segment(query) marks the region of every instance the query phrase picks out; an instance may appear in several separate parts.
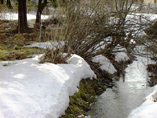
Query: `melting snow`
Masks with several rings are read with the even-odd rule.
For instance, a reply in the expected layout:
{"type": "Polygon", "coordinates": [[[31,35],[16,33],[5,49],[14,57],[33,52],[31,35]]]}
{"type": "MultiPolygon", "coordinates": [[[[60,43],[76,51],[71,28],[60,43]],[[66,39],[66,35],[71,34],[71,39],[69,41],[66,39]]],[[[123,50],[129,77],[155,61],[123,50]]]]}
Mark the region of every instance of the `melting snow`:
{"type": "Polygon", "coordinates": [[[113,74],[116,72],[117,72],[117,71],[113,65],[110,61],[109,59],[102,55],[98,55],[94,57],[93,56],[92,61],[100,64],[100,68],[103,70],[107,71],[108,73],[113,74]]]}
{"type": "Polygon", "coordinates": [[[8,62],[1,61],[0,64],[0,118],[56,118],[62,115],[68,106],[69,102],[69,96],[74,94],[77,90],[77,86],[79,85],[79,81],[83,78],[92,78],[97,76],[94,73],[90,68],[90,67],[84,60],[84,59],[77,55],[73,55],[72,57],[68,59],[68,64],[55,64],[49,63],[39,64],[38,62],[41,55],[38,55],[33,58],[16,61],[6,61],[8,62]],[[7,66],[4,66],[3,67],[4,63],[11,63],[7,66]]]}
{"type": "Polygon", "coordinates": [[[153,87],[148,89],[147,92],[151,92],[150,91],[152,92],[146,97],[146,101],[141,105],[133,110],[128,117],[129,118],[156,118],[157,114],[157,102],[154,102],[154,99],[157,98],[157,85],[153,87]]]}
{"type": "Polygon", "coordinates": [[[129,58],[125,52],[117,52],[115,55],[115,60],[118,62],[123,61],[127,61],[129,58]]]}

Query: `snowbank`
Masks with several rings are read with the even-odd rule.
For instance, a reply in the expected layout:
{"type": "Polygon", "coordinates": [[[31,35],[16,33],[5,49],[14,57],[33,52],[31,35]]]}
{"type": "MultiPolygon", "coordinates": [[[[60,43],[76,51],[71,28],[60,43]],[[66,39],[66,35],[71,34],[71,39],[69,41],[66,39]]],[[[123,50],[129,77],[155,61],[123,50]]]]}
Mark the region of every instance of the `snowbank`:
{"type": "Polygon", "coordinates": [[[157,102],[155,102],[155,100],[157,97],[157,85],[152,88],[149,88],[147,91],[147,93],[150,93],[146,98],[146,100],[143,104],[132,111],[128,117],[129,118],[156,118],[157,116],[157,102]],[[151,93],[150,92],[151,90],[151,93]]]}
{"type": "Polygon", "coordinates": [[[119,62],[122,61],[127,61],[129,58],[127,54],[126,53],[127,49],[122,46],[118,44],[113,50],[113,54],[115,55],[115,61],[119,62]]]}
{"type": "Polygon", "coordinates": [[[68,106],[69,102],[69,95],[73,95],[77,90],[77,86],[79,85],[79,81],[83,78],[87,78],[87,77],[91,78],[96,77],[94,73],[90,68],[88,64],[79,56],[75,55],[68,59],[68,64],[55,64],[49,63],[39,64],[38,61],[41,56],[38,55],[33,58],[26,59],[17,61],[1,61],[0,64],[0,118],[57,118],[62,115],[68,106]],[[9,66],[3,66],[7,64],[9,66]]]}
{"type": "Polygon", "coordinates": [[[129,58],[125,52],[117,52],[115,55],[115,61],[119,62],[122,61],[127,61],[129,58]]]}
{"type": "Polygon", "coordinates": [[[114,74],[116,71],[117,73],[117,71],[113,65],[108,58],[107,58],[102,55],[98,55],[94,57],[93,56],[92,61],[100,64],[101,66],[100,67],[101,69],[106,71],[111,74],[114,74]]]}
{"type": "Polygon", "coordinates": [[[157,102],[153,102],[153,101],[148,100],[146,101],[139,107],[132,111],[132,112],[129,116],[128,118],[156,118],[157,114],[157,110],[156,112],[157,108],[157,102]]]}
{"type": "Polygon", "coordinates": [[[145,93],[146,95],[146,100],[150,100],[154,101],[155,99],[156,97],[157,99],[157,85],[153,87],[151,87],[148,89],[147,90],[145,93]]]}

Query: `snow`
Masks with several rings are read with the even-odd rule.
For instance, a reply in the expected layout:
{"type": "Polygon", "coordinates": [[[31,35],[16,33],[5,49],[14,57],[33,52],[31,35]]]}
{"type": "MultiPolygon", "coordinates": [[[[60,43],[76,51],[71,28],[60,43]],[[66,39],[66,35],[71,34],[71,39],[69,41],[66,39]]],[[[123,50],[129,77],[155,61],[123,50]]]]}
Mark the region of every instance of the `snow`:
{"type": "Polygon", "coordinates": [[[60,41],[60,43],[57,41],[52,41],[54,42],[50,41],[46,41],[48,42],[43,42],[33,43],[29,45],[25,46],[28,47],[36,47],[46,49],[47,48],[51,49],[54,48],[55,50],[55,47],[62,46],[64,46],[64,42],[62,41],[60,41]]]}
{"type": "Polygon", "coordinates": [[[128,50],[119,44],[116,46],[115,47],[113,50],[113,52],[126,52],[128,50]]]}
{"type": "Polygon", "coordinates": [[[145,93],[146,97],[146,100],[150,100],[154,101],[155,98],[157,98],[157,85],[152,87],[151,87],[147,89],[145,93]]]}
{"type": "Polygon", "coordinates": [[[100,68],[103,70],[107,71],[108,73],[113,74],[116,72],[117,72],[117,71],[113,65],[110,61],[109,59],[102,55],[98,55],[94,57],[93,56],[92,61],[100,64],[100,68]]]}
{"type": "MultiPolygon", "coordinates": [[[[18,13],[12,12],[6,12],[8,13],[3,12],[1,13],[0,14],[0,19],[3,20],[18,20],[18,13]]],[[[36,15],[32,14],[27,14],[27,20],[29,20],[36,19],[36,15]]],[[[41,19],[48,19],[50,16],[51,15],[41,15],[41,19]]]]}
{"type": "Polygon", "coordinates": [[[115,53],[115,61],[119,62],[123,61],[127,61],[129,58],[125,52],[119,52],[115,53]]]}
{"type": "Polygon", "coordinates": [[[145,29],[150,26],[151,23],[156,19],[157,19],[157,14],[140,13],[131,13],[133,14],[128,14],[126,18],[126,28],[127,26],[126,32],[128,32],[132,31],[133,36],[135,36],[141,38],[144,36],[146,36],[146,32],[145,34],[144,29],[145,29]]]}
{"type": "Polygon", "coordinates": [[[136,44],[136,41],[133,39],[131,39],[130,42],[130,44],[136,44]]]}
{"type": "MultiPolygon", "coordinates": [[[[3,20],[8,20],[13,21],[14,20],[18,20],[18,13],[12,12],[4,12],[0,13],[0,19],[3,20]]],[[[32,25],[35,23],[36,15],[33,13],[27,13],[28,26],[31,28],[35,27],[32,25]]],[[[47,19],[51,17],[51,15],[41,15],[41,19],[43,20],[47,19]]]]}
{"type": "Polygon", "coordinates": [[[127,49],[122,46],[118,44],[113,50],[113,54],[115,55],[115,61],[119,62],[122,61],[127,61],[129,58],[127,54],[126,55],[127,49]]]}
{"type": "MultiPolygon", "coordinates": [[[[39,58],[43,55],[37,55],[32,58],[22,60],[14,61],[0,61],[0,118],[56,118],[63,114],[69,103],[69,96],[77,92],[77,87],[79,83],[82,78],[92,78],[96,76],[89,66],[84,60],[84,59],[77,55],[73,55],[67,60],[68,64],[55,64],[49,63],[39,64],[39,58]]],[[[147,90],[146,100],[143,104],[132,111],[128,117],[129,118],[156,118],[157,114],[156,110],[157,108],[157,102],[154,102],[154,100],[157,96],[157,84],[156,86],[147,90]]],[[[141,36],[146,35],[143,30],[138,30],[148,26],[149,25],[145,25],[146,22],[150,23],[157,18],[157,14],[134,13],[127,15],[126,21],[129,26],[127,31],[133,30],[133,35],[141,36]],[[141,28],[140,24],[145,24],[141,28]],[[129,24],[133,24],[130,28],[129,24]]],[[[102,55],[98,55],[93,57],[92,61],[101,64],[100,68],[112,74],[117,71],[112,64],[107,58],[102,55]]],[[[114,53],[116,61],[125,61],[129,59],[126,53],[126,48],[120,48],[119,52],[114,53]]],[[[18,14],[12,12],[8,13],[0,13],[0,20],[18,20],[18,14]]],[[[30,45],[38,47],[43,48],[47,47],[52,48],[52,43],[48,42],[42,43],[44,44],[38,43],[32,44],[30,45]]],[[[27,14],[28,20],[36,19],[36,16],[32,14],[27,14]]],[[[51,16],[46,15],[42,15],[41,18],[46,19],[51,16]]],[[[136,43],[134,39],[131,39],[130,43],[136,43]]],[[[144,71],[143,75],[147,74],[144,71]]],[[[135,82],[137,80],[133,78],[135,82]]]]}
{"type": "Polygon", "coordinates": [[[140,107],[139,107],[132,111],[132,112],[129,116],[128,118],[156,118],[157,114],[157,110],[156,112],[157,108],[157,102],[154,102],[150,100],[145,101],[140,107]]]}
{"type": "Polygon", "coordinates": [[[37,55],[32,58],[22,60],[14,61],[0,61],[0,118],[57,118],[62,115],[68,106],[69,102],[69,96],[74,94],[77,90],[77,86],[79,85],[79,81],[83,78],[91,78],[96,77],[93,71],[91,70],[89,65],[78,55],[74,55],[66,61],[70,64],[57,64],[49,63],[39,64],[39,58],[43,55],[37,55]],[[8,64],[8,67],[3,65],[8,64]]]}
{"type": "Polygon", "coordinates": [[[157,102],[155,102],[155,100],[157,97],[157,85],[153,86],[155,87],[151,87],[146,90],[146,95],[147,95],[145,99],[145,102],[141,105],[133,110],[132,111],[128,117],[129,118],[156,118],[157,114],[157,102]]]}

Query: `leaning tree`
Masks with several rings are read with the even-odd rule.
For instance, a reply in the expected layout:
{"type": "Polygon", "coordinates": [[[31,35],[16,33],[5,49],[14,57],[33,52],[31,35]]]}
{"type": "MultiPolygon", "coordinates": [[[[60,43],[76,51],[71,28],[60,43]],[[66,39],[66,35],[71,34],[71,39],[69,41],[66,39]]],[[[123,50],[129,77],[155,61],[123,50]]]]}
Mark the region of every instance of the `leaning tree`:
{"type": "Polygon", "coordinates": [[[46,6],[48,2],[47,1],[47,0],[42,1],[44,0],[39,0],[38,3],[38,8],[36,18],[36,23],[40,23],[41,21],[41,15],[43,10],[46,6]]]}
{"type": "Polygon", "coordinates": [[[0,0],[2,1],[0,3],[3,4],[4,2],[4,0],[0,0]]]}
{"type": "MultiPolygon", "coordinates": [[[[12,9],[11,0],[7,0],[7,2],[6,3],[9,9],[12,9]]],[[[0,4],[4,4],[4,0],[0,0],[0,4]]]]}
{"type": "Polygon", "coordinates": [[[11,0],[7,0],[7,5],[9,9],[12,9],[11,0]]]}
{"type": "MultiPolygon", "coordinates": [[[[48,3],[48,0],[39,0],[38,3],[38,8],[36,18],[36,23],[40,23],[41,21],[41,15],[44,9],[48,3]]],[[[51,4],[52,2],[53,7],[57,7],[57,0],[50,0],[51,4]]]]}

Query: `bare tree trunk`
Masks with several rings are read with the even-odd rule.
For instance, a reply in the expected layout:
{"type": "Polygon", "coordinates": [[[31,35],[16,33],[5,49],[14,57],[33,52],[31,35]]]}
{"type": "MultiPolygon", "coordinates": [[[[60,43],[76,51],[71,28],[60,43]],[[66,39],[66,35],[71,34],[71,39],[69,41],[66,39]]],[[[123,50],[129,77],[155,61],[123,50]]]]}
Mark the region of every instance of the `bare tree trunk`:
{"type": "Polygon", "coordinates": [[[27,31],[28,28],[27,23],[27,13],[26,0],[18,0],[18,31],[22,33],[27,31]]]}
{"type": "Polygon", "coordinates": [[[1,4],[4,4],[4,0],[1,0],[1,4]]]}
{"type": "Polygon", "coordinates": [[[41,15],[43,10],[46,6],[47,4],[47,0],[44,0],[44,2],[42,3],[43,0],[40,0],[38,2],[38,8],[36,18],[36,23],[40,23],[41,21],[41,15]]]}
{"type": "Polygon", "coordinates": [[[9,9],[12,9],[11,1],[9,0],[7,0],[7,5],[9,9]]]}

